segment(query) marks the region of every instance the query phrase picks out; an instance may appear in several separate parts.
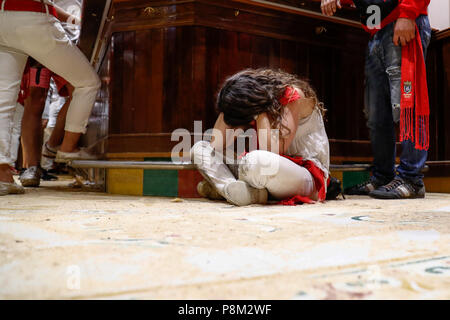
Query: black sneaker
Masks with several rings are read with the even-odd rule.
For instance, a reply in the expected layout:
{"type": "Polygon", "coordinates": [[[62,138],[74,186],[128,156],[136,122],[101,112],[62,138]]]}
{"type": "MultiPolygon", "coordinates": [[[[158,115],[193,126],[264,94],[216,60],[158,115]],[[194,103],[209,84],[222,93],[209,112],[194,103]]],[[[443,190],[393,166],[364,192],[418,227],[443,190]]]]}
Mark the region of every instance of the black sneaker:
{"type": "Polygon", "coordinates": [[[369,196],[379,199],[404,199],[425,198],[425,185],[415,185],[411,183],[407,182],[400,177],[396,177],[389,184],[380,187],[373,191],[369,193],[369,196]]]}
{"type": "Polygon", "coordinates": [[[349,195],[369,195],[370,192],[382,186],[384,184],[379,183],[376,179],[372,178],[360,184],[350,187],[349,187],[344,190],[344,194],[349,195]]]}
{"type": "Polygon", "coordinates": [[[40,181],[42,174],[42,169],[38,166],[33,166],[28,168],[23,171],[19,177],[20,183],[21,181],[22,186],[27,187],[37,187],[40,185],[40,181]]]}
{"type": "Polygon", "coordinates": [[[332,177],[330,177],[330,182],[327,188],[326,199],[327,200],[337,200],[338,197],[341,193],[342,195],[345,200],[345,196],[342,193],[341,182],[339,179],[332,177]]]}
{"type": "Polygon", "coordinates": [[[54,175],[49,174],[48,170],[42,169],[42,175],[41,179],[45,181],[54,181],[58,180],[58,177],[54,175]]]}

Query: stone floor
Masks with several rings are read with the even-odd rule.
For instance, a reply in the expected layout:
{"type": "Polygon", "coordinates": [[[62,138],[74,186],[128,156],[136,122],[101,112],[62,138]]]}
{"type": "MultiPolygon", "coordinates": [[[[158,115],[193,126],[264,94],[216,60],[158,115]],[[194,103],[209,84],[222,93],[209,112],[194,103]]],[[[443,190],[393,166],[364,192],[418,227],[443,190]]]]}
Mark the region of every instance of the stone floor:
{"type": "Polygon", "coordinates": [[[27,189],[26,194],[0,197],[0,299],[275,299],[450,299],[450,194],[428,194],[425,200],[384,201],[357,196],[321,204],[286,207],[276,205],[264,206],[235,207],[226,203],[195,199],[187,200],[150,197],[116,196],[67,188],[69,181],[43,183],[43,188],[27,189]]]}

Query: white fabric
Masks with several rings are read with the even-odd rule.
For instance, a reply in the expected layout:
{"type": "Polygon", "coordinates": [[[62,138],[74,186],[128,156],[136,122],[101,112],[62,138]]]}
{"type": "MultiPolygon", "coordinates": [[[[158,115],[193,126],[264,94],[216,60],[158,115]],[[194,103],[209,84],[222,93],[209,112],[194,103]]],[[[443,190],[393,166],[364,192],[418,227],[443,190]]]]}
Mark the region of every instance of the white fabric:
{"type": "MultiPolygon", "coordinates": [[[[44,110],[43,119],[48,119],[47,128],[54,128],[56,124],[57,117],[61,109],[66,102],[66,98],[59,95],[57,89],[55,82],[51,78],[49,91],[48,96],[46,102],[46,106],[44,110]]],[[[81,17],[81,8],[82,2],[77,0],[55,0],[53,3],[68,13],[73,15],[80,19],[81,17]]],[[[71,41],[75,44],[78,42],[80,34],[80,26],[71,23],[61,22],[62,27],[71,41]]]]}
{"type": "Polygon", "coordinates": [[[72,132],[85,133],[88,121],[100,83],[98,76],[81,51],[71,43],[60,23],[55,17],[44,13],[7,11],[0,11],[0,142],[0,163],[7,163],[10,156],[12,123],[22,75],[28,56],[32,57],[52,71],[64,78],[75,87],[72,100],[68,111],[65,129],[72,132]]]}
{"type": "MultiPolygon", "coordinates": [[[[260,150],[256,150],[249,153],[239,161],[239,180],[245,181],[251,186],[258,189],[266,189],[272,196],[280,200],[289,197],[296,195],[306,196],[316,200],[317,194],[313,178],[307,169],[299,166],[287,159],[271,152],[260,150]]],[[[237,180],[227,165],[223,163],[221,155],[216,153],[208,141],[200,141],[193,146],[191,150],[191,159],[196,165],[200,172],[217,190],[222,196],[226,197],[223,191],[225,186],[229,183],[237,180]]]]}
{"type": "Polygon", "coordinates": [[[54,128],[56,124],[57,118],[60,111],[66,101],[66,98],[59,95],[56,85],[53,79],[51,79],[48,94],[44,111],[42,115],[42,119],[48,119],[47,128],[54,128]]]}
{"type": "Polygon", "coordinates": [[[226,164],[223,163],[221,154],[216,154],[215,151],[208,141],[198,141],[191,149],[191,161],[198,167],[199,171],[207,181],[215,187],[219,194],[226,198],[224,191],[225,185],[237,180],[226,164]]]}
{"type": "MultiPolygon", "coordinates": [[[[40,164],[43,169],[48,170],[52,169],[54,164],[54,159],[49,158],[44,156],[45,155],[41,155],[41,157],[40,164]]],[[[45,143],[48,141],[51,135],[54,128],[53,127],[49,127],[47,126],[44,131],[43,141],[43,145],[42,148],[44,148],[45,143]]]]}
{"type": "Polygon", "coordinates": [[[317,193],[315,189],[314,179],[308,170],[296,164],[290,160],[277,154],[268,151],[260,150],[255,150],[243,157],[239,166],[239,179],[245,181],[253,187],[259,189],[266,188],[269,193],[275,198],[280,200],[297,195],[308,197],[317,201],[317,193]]]}
{"type": "Polygon", "coordinates": [[[329,141],[325,129],[323,119],[318,109],[314,109],[313,113],[307,118],[300,120],[295,137],[288,149],[285,155],[292,156],[300,156],[305,160],[310,160],[319,168],[323,171],[325,179],[328,179],[329,173],[329,164],[330,160],[329,141]]]}
{"type": "MultiPolygon", "coordinates": [[[[314,179],[308,170],[277,154],[262,150],[256,150],[249,153],[239,161],[239,179],[258,189],[266,188],[271,195],[277,199],[284,199],[297,195],[309,197],[314,200],[318,200],[318,193],[315,187],[314,179]]],[[[307,118],[300,120],[295,137],[285,154],[292,156],[300,156],[306,160],[310,160],[324,172],[325,183],[329,175],[329,141],[324,126],[323,119],[318,109],[314,109],[313,113],[307,118]]],[[[215,186],[218,192],[223,196],[223,189],[226,184],[236,179],[229,167],[224,164],[220,155],[214,158],[214,150],[207,141],[199,141],[191,150],[192,159],[204,177],[215,186]]]]}
{"type": "Polygon", "coordinates": [[[11,141],[10,155],[10,159],[9,162],[10,166],[14,167],[18,156],[18,152],[20,143],[21,129],[22,118],[24,111],[24,106],[17,102],[17,103],[13,119],[13,125],[11,141]]]}
{"type": "MultiPolygon", "coordinates": [[[[79,19],[81,19],[81,15],[82,1],[76,0],[54,0],[53,3],[57,6],[62,9],[69,14],[74,16],[79,19]]],[[[68,22],[60,22],[65,31],[68,36],[73,43],[77,43],[80,35],[80,25],[75,24],[68,22]]]]}

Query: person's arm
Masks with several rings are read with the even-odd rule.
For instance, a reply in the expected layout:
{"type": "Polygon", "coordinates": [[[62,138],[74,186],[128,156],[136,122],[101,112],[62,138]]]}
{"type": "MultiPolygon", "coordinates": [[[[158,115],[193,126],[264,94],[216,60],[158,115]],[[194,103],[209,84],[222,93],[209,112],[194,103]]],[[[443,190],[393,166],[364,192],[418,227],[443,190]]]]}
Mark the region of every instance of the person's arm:
{"type": "Polygon", "coordinates": [[[56,11],[58,18],[61,22],[65,22],[74,24],[79,25],[80,23],[80,19],[79,19],[75,16],[68,13],[61,8],[56,5],[53,5],[56,11]]]}
{"type": "Polygon", "coordinates": [[[280,130],[279,135],[272,131],[270,119],[266,113],[259,115],[257,119],[257,124],[259,147],[261,150],[265,150],[277,153],[285,154],[295,137],[300,119],[308,117],[313,111],[315,107],[315,103],[314,99],[306,98],[301,90],[297,89],[301,97],[301,98],[285,106],[281,125],[286,128],[280,130]],[[273,147],[275,149],[278,143],[278,150],[272,150],[273,147]],[[267,142],[265,146],[262,142],[263,140],[267,142]]]}
{"type": "Polygon", "coordinates": [[[340,0],[322,0],[321,2],[321,6],[322,14],[329,16],[333,16],[336,12],[338,8],[342,8],[341,5],[340,0]]]}
{"type": "Polygon", "coordinates": [[[398,45],[404,46],[408,44],[409,42],[415,38],[416,28],[415,20],[414,20],[407,18],[398,18],[396,22],[395,23],[394,30],[393,41],[396,46],[400,46],[398,45]]]}
{"type": "Polygon", "coordinates": [[[233,139],[227,139],[227,134],[226,130],[229,129],[233,129],[233,128],[225,123],[224,118],[224,114],[220,113],[218,117],[214,126],[213,133],[212,132],[211,146],[217,150],[222,150],[226,148],[232,141],[233,143],[233,139]]]}
{"type": "Polygon", "coordinates": [[[404,46],[414,39],[416,35],[416,27],[415,20],[427,7],[430,1],[426,0],[403,0],[398,4],[399,10],[399,17],[395,24],[394,31],[393,41],[395,45],[399,45],[404,46]]]}
{"type": "Polygon", "coordinates": [[[399,18],[404,18],[412,20],[414,20],[424,11],[426,11],[430,1],[428,0],[401,0],[399,4],[398,3],[399,11],[399,18]]]}

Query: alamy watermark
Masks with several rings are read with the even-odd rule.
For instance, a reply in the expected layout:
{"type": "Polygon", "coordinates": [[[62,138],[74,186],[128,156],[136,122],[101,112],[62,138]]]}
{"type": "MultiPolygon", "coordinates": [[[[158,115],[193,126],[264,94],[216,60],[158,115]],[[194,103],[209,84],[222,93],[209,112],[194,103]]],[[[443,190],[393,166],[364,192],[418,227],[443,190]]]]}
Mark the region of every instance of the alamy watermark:
{"type": "Polygon", "coordinates": [[[242,159],[245,157],[245,164],[258,164],[260,167],[260,173],[264,175],[270,175],[276,173],[279,167],[279,161],[274,161],[275,158],[253,157],[246,157],[247,154],[257,150],[266,150],[278,154],[280,153],[280,129],[257,129],[251,128],[244,130],[240,128],[226,129],[224,133],[220,130],[214,129],[209,129],[203,132],[202,121],[194,121],[194,131],[192,134],[188,129],[181,128],[174,130],[171,135],[171,141],[179,142],[172,148],[171,155],[172,162],[180,162],[191,161],[195,164],[200,166],[204,164],[208,165],[220,163],[231,165],[242,163],[242,159]]]}
{"type": "Polygon", "coordinates": [[[366,24],[367,28],[371,30],[376,29],[381,29],[381,8],[377,5],[369,5],[366,12],[369,16],[366,21],[366,24]]]}

